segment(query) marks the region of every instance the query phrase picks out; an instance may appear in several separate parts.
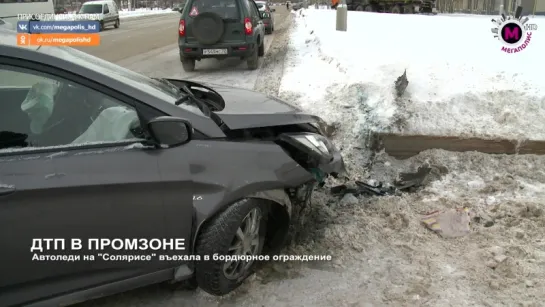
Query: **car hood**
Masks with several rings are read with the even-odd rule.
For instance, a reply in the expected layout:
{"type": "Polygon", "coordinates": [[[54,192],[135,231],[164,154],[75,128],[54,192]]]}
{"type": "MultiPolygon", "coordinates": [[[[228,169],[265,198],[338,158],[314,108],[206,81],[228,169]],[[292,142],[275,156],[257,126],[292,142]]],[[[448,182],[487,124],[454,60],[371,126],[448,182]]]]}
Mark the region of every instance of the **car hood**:
{"type": "Polygon", "coordinates": [[[201,83],[213,89],[222,96],[225,101],[225,108],[221,111],[213,112],[231,129],[238,129],[264,127],[318,122],[322,120],[318,117],[304,112],[295,106],[290,104],[275,97],[270,96],[254,91],[209,83],[201,83]]]}

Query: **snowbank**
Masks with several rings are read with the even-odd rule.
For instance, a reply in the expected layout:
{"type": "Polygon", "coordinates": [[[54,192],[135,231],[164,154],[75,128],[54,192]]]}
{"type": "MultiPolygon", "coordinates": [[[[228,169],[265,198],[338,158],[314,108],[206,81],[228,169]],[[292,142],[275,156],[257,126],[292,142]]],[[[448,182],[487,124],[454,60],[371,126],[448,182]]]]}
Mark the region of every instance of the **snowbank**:
{"type": "MultiPolygon", "coordinates": [[[[480,17],[412,16],[349,12],[349,32],[335,32],[334,10],[304,10],[298,12],[286,61],[280,96],[338,125],[334,140],[344,153],[352,180],[374,179],[390,183],[401,171],[413,171],[425,162],[433,168],[429,182],[416,191],[399,196],[361,197],[344,202],[322,190],[316,190],[305,224],[289,254],[332,254],[334,263],[320,264],[273,266],[239,292],[245,293],[245,301],[274,306],[281,301],[293,306],[542,306],[545,299],[545,242],[543,238],[545,217],[545,156],[525,155],[490,155],[474,152],[463,153],[429,150],[407,160],[399,161],[380,153],[370,161],[365,155],[366,134],[372,130],[479,136],[545,138],[545,80],[538,78],[545,65],[539,56],[545,51],[545,37],[535,32],[531,43],[523,53],[505,55],[491,35],[489,19],[480,17]],[[443,238],[428,230],[420,223],[421,213],[452,208],[468,208],[472,218],[470,235],[455,239],[443,238]],[[393,82],[404,70],[408,71],[409,84],[407,96],[397,102],[393,95],[393,82]],[[280,280],[267,281],[277,275],[285,276],[280,280]],[[275,293],[269,297],[263,293],[275,293]]],[[[326,188],[343,182],[330,178],[326,188]]]]}
{"type": "MultiPolygon", "coordinates": [[[[545,35],[538,30],[533,33],[532,41],[523,52],[512,54],[502,53],[500,44],[491,32],[493,16],[432,16],[377,14],[360,12],[348,12],[348,32],[335,32],[335,11],[307,9],[296,13],[296,27],[291,39],[291,57],[286,66],[281,92],[299,95],[301,103],[311,106],[336,105],[339,110],[350,108],[358,110],[360,121],[354,128],[386,131],[447,135],[470,135],[494,137],[545,139],[545,79],[541,77],[545,64],[542,58],[545,53],[545,35]],[[394,101],[392,83],[407,68],[409,83],[406,95],[401,101],[394,101]],[[335,102],[327,97],[329,92],[337,96],[335,102]]],[[[333,121],[347,116],[345,111],[327,116],[333,121]]],[[[545,19],[531,20],[545,30],[545,19]]]]}
{"type": "MultiPolygon", "coordinates": [[[[128,9],[120,10],[119,12],[120,18],[123,19],[129,18],[140,17],[149,15],[170,14],[175,14],[173,13],[179,14],[179,13],[170,9],[155,9],[143,8],[139,8],[132,11],[126,10],[128,9]]],[[[63,14],[61,14],[56,16],[59,20],[65,20],[68,18],[63,14]]],[[[75,11],[71,11],[66,15],[72,15],[78,13],[75,11]]],[[[74,19],[76,19],[75,16],[74,19]]]]}
{"type": "Polygon", "coordinates": [[[124,10],[119,11],[120,17],[124,19],[129,18],[139,17],[149,15],[166,14],[179,13],[174,11],[170,9],[136,9],[132,11],[124,10]]]}

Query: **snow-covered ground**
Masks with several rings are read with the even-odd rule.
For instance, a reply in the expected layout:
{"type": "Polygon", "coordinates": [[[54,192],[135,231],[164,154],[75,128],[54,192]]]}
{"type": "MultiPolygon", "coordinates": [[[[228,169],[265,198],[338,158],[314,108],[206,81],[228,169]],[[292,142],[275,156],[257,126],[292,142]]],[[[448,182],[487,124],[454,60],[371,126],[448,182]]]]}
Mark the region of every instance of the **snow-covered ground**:
{"type": "MultiPolygon", "coordinates": [[[[138,17],[150,15],[167,14],[175,14],[173,13],[179,14],[178,12],[174,11],[171,10],[173,9],[158,9],[142,8],[138,8],[131,11],[124,9],[119,11],[120,18],[122,19],[138,17]]],[[[73,11],[68,13],[70,14],[75,14],[78,12],[73,11]]],[[[67,17],[60,15],[59,19],[63,18],[63,19],[67,17]]]]}
{"type": "Polygon", "coordinates": [[[174,11],[171,10],[173,9],[136,9],[132,11],[124,10],[119,11],[120,17],[124,19],[127,18],[139,17],[148,15],[167,14],[175,14],[173,13],[179,14],[178,12],[174,11]]]}
{"type": "MultiPolygon", "coordinates": [[[[335,10],[308,10],[298,11],[291,39],[280,96],[338,125],[335,141],[342,149],[347,161],[352,179],[377,179],[390,183],[400,171],[414,170],[425,162],[433,167],[431,181],[415,193],[385,197],[347,197],[340,201],[324,192],[317,192],[301,236],[289,252],[295,254],[331,254],[335,260],[330,264],[300,263],[274,264],[233,294],[232,301],[241,306],[453,306],[545,306],[545,156],[525,155],[490,155],[479,153],[458,153],[435,150],[427,151],[407,160],[399,161],[380,152],[367,168],[364,152],[366,133],[374,130],[416,133],[545,139],[545,79],[539,78],[545,67],[541,57],[545,51],[545,36],[536,31],[528,48],[519,54],[504,54],[490,32],[490,19],[477,16],[413,16],[349,12],[348,33],[335,32],[335,10]],[[421,214],[429,211],[467,207],[472,218],[470,235],[455,239],[443,238],[424,228],[420,221],[421,214]],[[393,82],[406,68],[410,83],[405,97],[397,102],[393,95],[393,82]]],[[[219,305],[231,306],[229,298],[219,305]]],[[[327,187],[340,182],[329,182],[327,187]]]]}
{"type": "MultiPolygon", "coordinates": [[[[291,49],[295,50],[282,82],[281,92],[299,94],[306,105],[318,109],[331,104],[344,108],[347,104],[365,111],[360,113],[360,127],[354,127],[361,131],[361,125],[373,130],[446,135],[474,135],[494,137],[545,139],[545,80],[542,76],[545,69],[545,19],[538,18],[531,21],[539,25],[539,29],[533,33],[531,42],[525,50],[516,54],[510,54],[500,51],[502,45],[491,33],[493,16],[430,16],[379,14],[356,12],[348,12],[348,32],[335,32],[335,10],[309,10],[297,12],[297,28],[293,34],[291,49]],[[393,93],[393,82],[406,68],[410,84],[403,100],[395,101],[393,93]],[[328,96],[337,100],[331,101],[328,96]]],[[[332,120],[339,120],[346,115],[342,112],[337,112],[337,116],[331,114],[332,120]]]]}

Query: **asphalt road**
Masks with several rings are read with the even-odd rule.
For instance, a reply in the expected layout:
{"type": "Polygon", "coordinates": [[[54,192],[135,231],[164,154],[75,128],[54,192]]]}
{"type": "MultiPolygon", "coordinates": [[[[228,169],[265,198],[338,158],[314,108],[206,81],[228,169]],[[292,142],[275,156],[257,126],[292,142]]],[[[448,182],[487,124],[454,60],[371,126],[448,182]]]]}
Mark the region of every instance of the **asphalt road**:
{"type": "MultiPolygon", "coordinates": [[[[196,62],[196,71],[187,73],[182,68],[179,58],[177,39],[179,13],[175,12],[169,14],[151,16],[143,18],[132,18],[122,22],[119,29],[108,28],[101,35],[101,46],[80,48],[81,50],[124,67],[152,77],[166,77],[227,84],[245,88],[253,88],[260,70],[248,71],[246,62],[236,58],[222,60],[206,59],[196,62]]],[[[275,20],[275,30],[281,30],[288,13],[284,7],[276,7],[275,20]]],[[[274,33],[265,37],[265,52],[267,52],[276,35],[274,33]]],[[[264,59],[260,58],[260,67],[264,59]]]]}
{"type": "Polygon", "coordinates": [[[101,45],[94,47],[90,47],[78,48],[81,50],[111,62],[115,62],[148,52],[155,49],[174,44],[177,40],[178,22],[181,15],[176,12],[168,14],[154,15],[125,19],[121,21],[120,28],[116,29],[109,27],[101,34],[101,45]]]}

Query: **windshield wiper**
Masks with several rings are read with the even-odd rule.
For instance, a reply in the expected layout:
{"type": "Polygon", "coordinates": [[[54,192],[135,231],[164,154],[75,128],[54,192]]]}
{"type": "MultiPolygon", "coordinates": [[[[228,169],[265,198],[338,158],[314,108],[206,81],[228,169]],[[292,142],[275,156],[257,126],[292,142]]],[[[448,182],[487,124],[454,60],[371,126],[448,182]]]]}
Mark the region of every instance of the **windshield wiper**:
{"type": "Polygon", "coordinates": [[[191,90],[187,85],[184,85],[179,89],[184,92],[175,102],[176,107],[177,106],[181,104],[187,102],[185,101],[190,100],[196,104],[201,111],[205,116],[210,117],[212,112],[211,111],[207,104],[203,101],[195,96],[191,90]]]}

